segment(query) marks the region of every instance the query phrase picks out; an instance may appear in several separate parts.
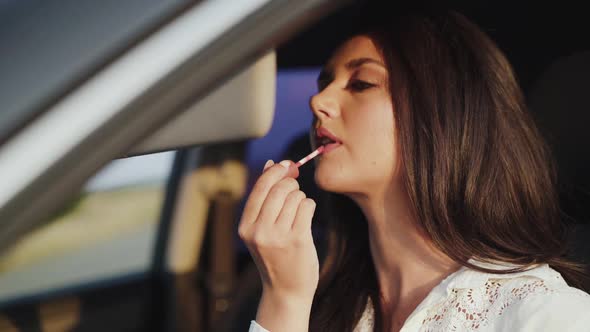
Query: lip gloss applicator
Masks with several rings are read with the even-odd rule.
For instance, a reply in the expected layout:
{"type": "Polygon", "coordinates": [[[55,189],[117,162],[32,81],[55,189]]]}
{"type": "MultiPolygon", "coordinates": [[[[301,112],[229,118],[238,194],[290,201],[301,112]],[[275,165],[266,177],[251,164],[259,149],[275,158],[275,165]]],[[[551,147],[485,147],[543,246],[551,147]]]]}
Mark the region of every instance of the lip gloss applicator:
{"type": "Polygon", "coordinates": [[[320,146],[315,150],[305,157],[298,161],[295,165],[298,168],[306,163],[310,160],[324,152],[324,146],[320,146]]]}

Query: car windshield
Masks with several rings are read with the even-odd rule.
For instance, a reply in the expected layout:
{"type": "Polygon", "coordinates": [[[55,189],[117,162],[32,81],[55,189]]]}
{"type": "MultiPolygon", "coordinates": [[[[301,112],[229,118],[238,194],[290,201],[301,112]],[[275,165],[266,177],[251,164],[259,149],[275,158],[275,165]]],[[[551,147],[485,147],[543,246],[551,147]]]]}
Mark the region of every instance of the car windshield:
{"type": "Polygon", "coordinates": [[[127,1],[109,0],[100,1],[84,0],[42,1],[36,0],[1,0],[0,5],[0,110],[0,141],[4,141],[8,136],[43,109],[45,105],[50,104],[77,82],[83,79],[112,56],[124,50],[147,31],[156,27],[187,4],[195,1],[183,0],[160,1],[156,0],[131,0],[127,1]]]}

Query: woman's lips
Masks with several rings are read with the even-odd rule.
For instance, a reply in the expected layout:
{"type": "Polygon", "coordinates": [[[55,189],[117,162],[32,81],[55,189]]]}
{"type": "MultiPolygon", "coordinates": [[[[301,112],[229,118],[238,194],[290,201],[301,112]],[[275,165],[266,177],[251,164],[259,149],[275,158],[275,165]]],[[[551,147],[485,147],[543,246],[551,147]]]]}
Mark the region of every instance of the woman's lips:
{"type": "Polygon", "coordinates": [[[329,153],[331,151],[337,148],[343,144],[339,143],[335,142],[336,143],[332,143],[324,145],[324,150],[323,154],[329,153]]]}
{"type": "Polygon", "coordinates": [[[328,144],[323,144],[325,151],[324,149],[324,154],[329,152],[335,149],[341,145],[342,145],[342,143],[340,139],[329,131],[326,127],[320,127],[316,129],[316,142],[325,141],[326,138],[330,142],[325,142],[328,144]]]}
{"type": "Polygon", "coordinates": [[[316,131],[316,137],[318,140],[324,137],[328,138],[331,140],[335,142],[341,143],[341,140],[336,136],[330,132],[327,128],[323,127],[319,127],[316,131]]]}

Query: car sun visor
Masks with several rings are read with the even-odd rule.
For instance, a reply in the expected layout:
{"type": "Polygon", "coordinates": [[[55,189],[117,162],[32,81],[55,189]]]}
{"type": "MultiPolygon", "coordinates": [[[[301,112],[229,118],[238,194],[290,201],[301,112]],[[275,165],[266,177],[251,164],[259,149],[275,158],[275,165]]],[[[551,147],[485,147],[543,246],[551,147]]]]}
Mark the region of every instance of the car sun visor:
{"type": "Polygon", "coordinates": [[[176,118],[135,147],[127,156],[144,154],[204,144],[264,136],[270,129],[274,115],[276,82],[276,56],[274,50],[263,56],[257,61],[194,104],[176,118]]]}

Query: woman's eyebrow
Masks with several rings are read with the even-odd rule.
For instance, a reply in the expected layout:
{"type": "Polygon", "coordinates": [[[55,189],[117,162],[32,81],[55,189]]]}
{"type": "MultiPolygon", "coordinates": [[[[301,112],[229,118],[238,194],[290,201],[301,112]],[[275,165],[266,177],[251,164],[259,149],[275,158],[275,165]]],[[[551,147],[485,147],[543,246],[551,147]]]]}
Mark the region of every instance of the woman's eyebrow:
{"type": "Polygon", "coordinates": [[[345,64],[345,67],[349,70],[353,70],[365,64],[369,63],[378,65],[384,68],[386,68],[384,64],[381,62],[377,60],[371,58],[363,57],[364,58],[359,58],[353,59],[349,61],[345,64]]]}

